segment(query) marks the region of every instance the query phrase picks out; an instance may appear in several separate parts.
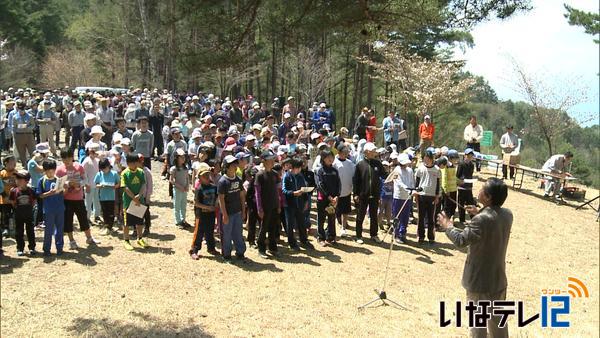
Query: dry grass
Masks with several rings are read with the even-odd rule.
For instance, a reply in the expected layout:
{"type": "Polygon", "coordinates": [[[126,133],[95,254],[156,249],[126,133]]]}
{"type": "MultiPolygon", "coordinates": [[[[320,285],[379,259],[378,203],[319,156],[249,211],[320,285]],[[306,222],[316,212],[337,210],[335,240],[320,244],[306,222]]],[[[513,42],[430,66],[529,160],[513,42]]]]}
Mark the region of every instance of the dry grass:
{"type": "MultiPolygon", "coordinates": [[[[149,240],[151,248],[145,251],[126,252],[117,237],[100,237],[103,241],[99,247],[83,248],[59,258],[17,258],[13,240],[3,241],[8,257],[1,259],[1,337],[119,336],[123,337],[210,336],[372,336],[461,336],[466,334],[466,328],[438,328],[439,300],[450,302],[466,297],[460,281],[466,253],[454,248],[443,234],[438,233],[439,244],[432,248],[415,246],[416,225],[409,229],[411,243],[393,251],[388,296],[404,304],[409,310],[381,307],[358,311],[357,306],[373,298],[373,289],[379,286],[387,254],[386,247],[369,243],[359,246],[348,240],[341,240],[337,247],[294,253],[283,248],[281,258],[264,260],[253,250],[248,250],[249,264],[226,265],[218,258],[205,256],[199,261],[192,261],[187,254],[193,234],[167,225],[173,223],[172,209],[167,196],[165,181],[156,180],[153,234],[149,240]]],[[[575,299],[572,303],[571,328],[560,330],[541,330],[540,321],[519,330],[514,319],[509,322],[511,334],[522,336],[598,336],[599,231],[595,213],[591,209],[575,211],[571,206],[558,206],[530,194],[510,191],[506,206],[516,214],[508,254],[509,299],[526,300],[527,315],[539,310],[539,297],[542,287],[565,287],[568,275],[578,277],[586,283],[591,295],[589,299],[575,299]]],[[[83,233],[75,233],[79,243],[84,243],[83,233]]],[[[41,248],[41,232],[37,234],[41,248]]]]}

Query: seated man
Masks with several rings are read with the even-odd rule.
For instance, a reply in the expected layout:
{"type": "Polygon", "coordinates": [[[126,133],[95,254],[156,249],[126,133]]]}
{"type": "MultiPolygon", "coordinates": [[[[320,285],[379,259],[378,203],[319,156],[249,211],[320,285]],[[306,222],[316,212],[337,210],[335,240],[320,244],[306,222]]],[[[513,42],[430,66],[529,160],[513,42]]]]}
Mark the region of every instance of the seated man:
{"type": "MultiPolygon", "coordinates": [[[[568,167],[574,155],[569,151],[564,154],[560,154],[554,155],[548,159],[542,167],[542,171],[550,173],[554,175],[558,175],[563,177],[568,176],[568,177],[572,176],[568,171],[568,167]]],[[[545,189],[544,197],[554,196],[554,198],[559,199],[561,195],[560,179],[556,177],[552,176],[546,176],[544,185],[545,189]]]]}

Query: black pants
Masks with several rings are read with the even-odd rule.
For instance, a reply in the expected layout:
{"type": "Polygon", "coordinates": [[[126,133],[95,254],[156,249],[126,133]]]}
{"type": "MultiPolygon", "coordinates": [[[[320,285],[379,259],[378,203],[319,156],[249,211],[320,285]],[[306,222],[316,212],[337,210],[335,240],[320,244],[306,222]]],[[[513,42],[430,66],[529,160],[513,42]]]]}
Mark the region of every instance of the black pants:
{"type": "Polygon", "coordinates": [[[248,207],[247,210],[248,219],[247,222],[247,229],[248,233],[247,236],[247,240],[250,245],[252,245],[256,243],[256,232],[257,224],[259,221],[257,211],[255,207],[248,207]]]}
{"type": "Polygon", "coordinates": [[[105,226],[109,228],[110,229],[114,225],[115,209],[115,201],[109,201],[111,200],[107,201],[100,201],[102,213],[103,218],[105,226]]]}
{"type": "MultiPolygon", "coordinates": [[[[475,204],[474,199],[472,194],[472,190],[458,190],[458,203],[463,206],[475,204]]],[[[460,222],[465,222],[465,209],[460,207],[459,208],[459,218],[460,222]]]]}
{"type": "Polygon", "coordinates": [[[38,196],[37,199],[37,204],[36,202],[37,208],[35,224],[40,224],[43,220],[43,199],[38,196]]]}
{"type": "MultiPolygon", "coordinates": [[[[157,131],[153,131],[154,139],[154,147],[156,150],[156,157],[159,157],[163,155],[163,151],[164,151],[163,147],[163,143],[162,130],[155,130],[157,131]]],[[[152,149],[152,154],[154,153],[154,149],[152,149]]]]}
{"type": "Polygon", "coordinates": [[[276,209],[264,210],[264,216],[262,220],[261,225],[259,229],[258,240],[257,244],[260,251],[266,251],[266,240],[268,234],[268,239],[269,243],[268,246],[270,251],[277,251],[277,242],[279,235],[279,229],[280,225],[279,214],[276,209]]]}
{"type": "Polygon", "coordinates": [[[398,153],[400,153],[406,149],[407,147],[407,139],[401,139],[399,140],[398,141],[398,153]]]}
{"type": "Polygon", "coordinates": [[[28,250],[35,250],[35,237],[33,221],[33,211],[21,211],[17,210],[15,214],[15,229],[16,231],[15,236],[17,244],[17,251],[23,251],[25,246],[24,239],[24,231],[26,231],[28,242],[28,250]]]}
{"type": "MultiPolygon", "coordinates": [[[[285,207],[286,231],[288,240],[288,244],[291,248],[297,246],[297,242],[294,234],[294,230],[296,227],[300,241],[300,242],[304,244],[308,242],[306,228],[304,223],[305,219],[303,210],[299,208],[295,207],[285,207]]],[[[335,232],[333,237],[335,238],[335,232]]]]}
{"type": "Polygon", "coordinates": [[[80,142],[80,138],[81,132],[85,129],[84,126],[77,126],[71,128],[71,138],[70,145],[69,149],[73,152],[76,149],[78,149],[80,142]]]}
{"type": "Polygon", "coordinates": [[[8,229],[9,227],[9,221],[12,216],[13,212],[13,210],[12,205],[8,204],[1,204],[0,207],[0,217],[2,229],[8,229]]]}
{"type": "Polygon", "coordinates": [[[379,204],[379,198],[370,198],[361,196],[359,198],[356,222],[356,238],[362,238],[363,224],[366,214],[367,208],[369,209],[370,227],[370,236],[372,237],[377,236],[378,228],[378,218],[377,216],[379,204]]]}
{"type": "Polygon", "coordinates": [[[335,240],[336,235],[335,220],[335,213],[330,214],[326,210],[330,203],[330,200],[317,200],[317,236],[320,241],[327,240],[335,240]],[[327,230],[324,229],[324,224],[327,219],[327,230]]]}
{"type": "MultiPolygon", "coordinates": [[[[467,148],[470,148],[477,152],[480,152],[480,143],[467,143],[467,148]]],[[[476,169],[478,172],[481,171],[481,161],[478,159],[476,159],[475,162],[476,169]]]]}
{"type": "Polygon", "coordinates": [[[144,159],[143,163],[144,167],[149,168],[147,169],[151,169],[151,162],[152,162],[150,157],[144,157],[144,159]]]}
{"type": "Polygon", "coordinates": [[[77,216],[78,221],[81,231],[87,231],[90,227],[87,217],[87,211],[85,205],[84,200],[64,200],[65,208],[64,233],[69,233],[73,232],[73,226],[74,216],[77,216]]]}
{"type": "Polygon", "coordinates": [[[147,207],[146,211],[144,215],[144,228],[146,232],[149,232],[151,224],[150,206],[149,204],[145,204],[147,207]]]}
{"type": "Polygon", "coordinates": [[[211,251],[215,250],[215,245],[214,230],[216,217],[214,212],[201,212],[200,217],[196,217],[195,222],[195,227],[192,246],[191,253],[197,253],[201,248],[203,239],[206,238],[207,246],[208,250],[211,251]]]}
{"type": "MultiPolygon", "coordinates": [[[[508,165],[503,164],[502,167],[502,174],[504,179],[508,178],[507,177],[508,165]]],[[[510,179],[513,179],[514,175],[514,171],[515,171],[514,167],[510,166],[510,170],[509,168],[510,174],[510,179]]]]}
{"type": "Polygon", "coordinates": [[[434,205],[435,197],[433,196],[418,196],[418,238],[420,241],[425,239],[425,226],[427,226],[427,237],[430,241],[435,240],[435,233],[434,229],[435,225],[435,203],[434,205]]]}
{"type": "Polygon", "coordinates": [[[454,215],[456,211],[456,204],[455,202],[457,198],[457,192],[455,191],[453,192],[446,192],[444,196],[444,210],[447,216],[448,216],[451,220],[454,215]]]}

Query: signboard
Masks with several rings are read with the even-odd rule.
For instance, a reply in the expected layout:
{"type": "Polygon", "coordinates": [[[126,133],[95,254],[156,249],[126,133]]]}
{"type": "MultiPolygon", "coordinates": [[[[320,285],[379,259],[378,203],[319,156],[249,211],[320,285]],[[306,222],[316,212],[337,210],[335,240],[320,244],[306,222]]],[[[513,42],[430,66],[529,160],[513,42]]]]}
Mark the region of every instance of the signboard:
{"type": "Polygon", "coordinates": [[[494,131],[483,131],[483,136],[480,142],[480,145],[489,147],[492,146],[493,132],[494,131]]]}

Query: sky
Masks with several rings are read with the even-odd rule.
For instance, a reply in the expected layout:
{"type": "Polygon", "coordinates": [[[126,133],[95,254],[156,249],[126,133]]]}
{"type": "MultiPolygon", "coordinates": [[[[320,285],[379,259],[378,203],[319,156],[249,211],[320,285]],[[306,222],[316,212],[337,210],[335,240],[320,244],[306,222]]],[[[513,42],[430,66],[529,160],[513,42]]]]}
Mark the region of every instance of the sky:
{"type": "Polygon", "coordinates": [[[472,30],[475,46],[463,51],[457,47],[455,54],[458,59],[466,60],[466,70],[484,77],[502,100],[510,99],[516,101],[525,99],[515,90],[514,82],[511,78],[512,67],[511,58],[515,60],[549,87],[559,91],[567,82],[585,90],[587,99],[569,110],[569,114],[579,121],[589,120],[583,125],[599,123],[600,115],[599,82],[600,46],[593,41],[594,36],[585,33],[582,27],[569,25],[567,19],[563,16],[566,11],[563,5],[565,3],[575,8],[592,12],[599,12],[599,2],[595,0],[532,0],[533,9],[528,12],[515,14],[506,20],[491,20],[480,24],[472,30]]]}

